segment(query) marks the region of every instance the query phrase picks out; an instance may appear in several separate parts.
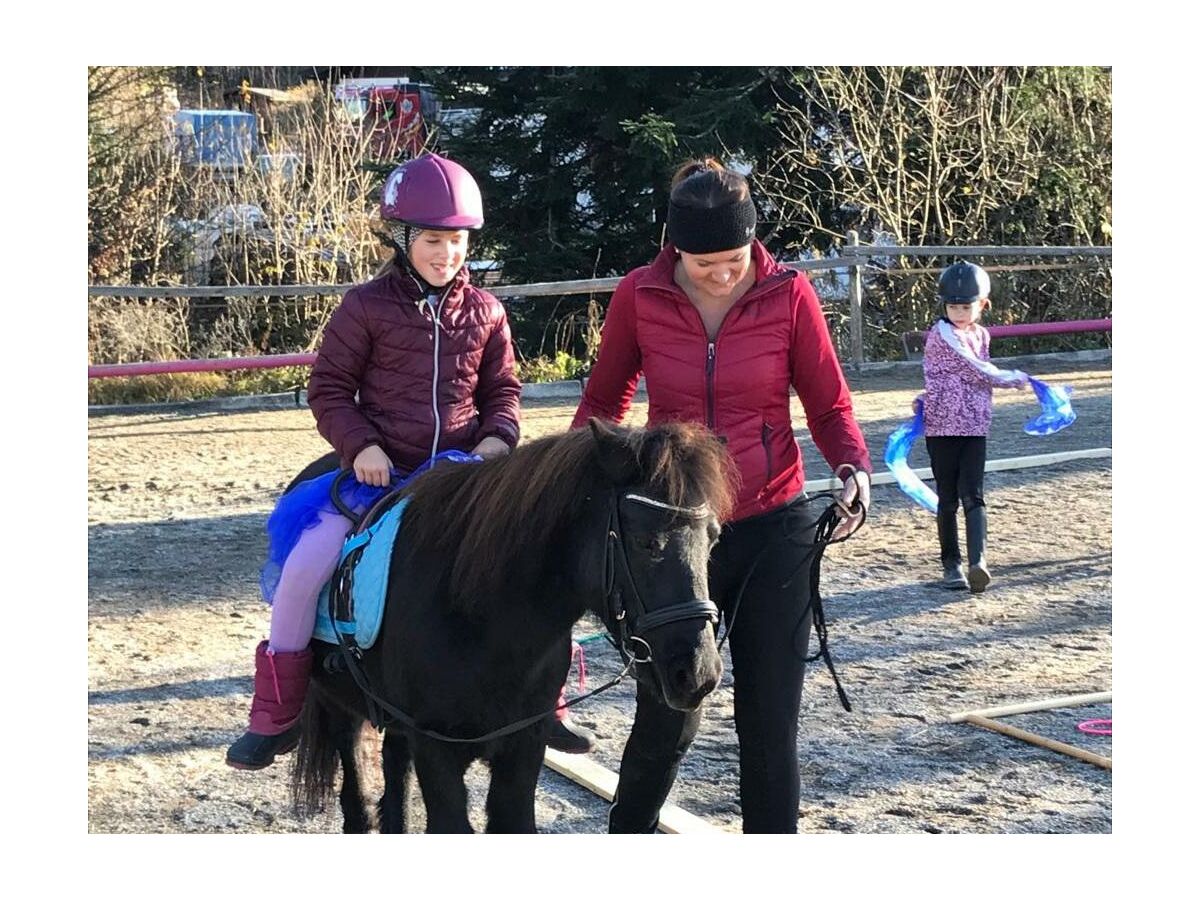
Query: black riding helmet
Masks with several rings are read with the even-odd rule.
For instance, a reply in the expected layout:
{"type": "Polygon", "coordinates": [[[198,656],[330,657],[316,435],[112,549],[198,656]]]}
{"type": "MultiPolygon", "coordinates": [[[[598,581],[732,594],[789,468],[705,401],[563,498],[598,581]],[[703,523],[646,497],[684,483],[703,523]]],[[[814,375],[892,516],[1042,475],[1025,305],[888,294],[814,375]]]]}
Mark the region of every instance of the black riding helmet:
{"type": "Polygon", "coordinates": [[[980,266],[963,261],[959,261],[946,268],[939,277],[937,298],[940,303],[965,304],[988,297],[990,290],[990,280],[986,271],[980,266]]]}

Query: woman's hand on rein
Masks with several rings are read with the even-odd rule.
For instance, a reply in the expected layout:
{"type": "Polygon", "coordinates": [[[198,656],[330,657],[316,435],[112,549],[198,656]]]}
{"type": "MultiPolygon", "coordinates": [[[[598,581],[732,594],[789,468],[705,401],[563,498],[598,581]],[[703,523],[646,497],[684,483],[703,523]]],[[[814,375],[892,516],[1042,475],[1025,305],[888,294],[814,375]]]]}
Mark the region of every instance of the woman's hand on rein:
{"type": "Polygon", "coordinates": [[[384,451],[378,445],[370,445],[359,452],[355,458],[353,464],[355,476],[361,484],[379,487],[387,487],[390,482],[391,461],[384,451]]]}
{"type": "Polygon", "coordinates": [[[839,540],[852,534],[864,521],[870,506],[870,474],[848,465],[838,466],[838,478],[843,471],[850,470],[843,480],[843,491],[837,502],[839,516],[841,520],[834,531],[831,540],[839,540]]]}

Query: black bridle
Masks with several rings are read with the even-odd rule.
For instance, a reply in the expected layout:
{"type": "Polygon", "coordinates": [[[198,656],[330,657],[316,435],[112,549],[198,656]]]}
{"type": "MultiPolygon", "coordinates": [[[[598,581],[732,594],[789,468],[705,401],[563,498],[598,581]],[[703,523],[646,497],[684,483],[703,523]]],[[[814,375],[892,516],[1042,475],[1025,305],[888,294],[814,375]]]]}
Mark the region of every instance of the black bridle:
{"type": "Polygon", "coordinates": [[[605,624],[625,664],[652,662],[652,655],[644,634],[654,628],[684,620],[703,618],[714,624],[719,620],[719,609],[712,601],[695,599],[654,608],[648,608],[633,576],[622,524],[621,503],[633,503],[668,512],[673,518],[696,520],[708,518],[712,514],[707,506],[679,507],[633,493],[620,494],[615,488],[611,493],[606,540],[604,575],[605,599],[605,624]],[[645,649],[645,657],[639,657],[634,643],[645,649]]]}

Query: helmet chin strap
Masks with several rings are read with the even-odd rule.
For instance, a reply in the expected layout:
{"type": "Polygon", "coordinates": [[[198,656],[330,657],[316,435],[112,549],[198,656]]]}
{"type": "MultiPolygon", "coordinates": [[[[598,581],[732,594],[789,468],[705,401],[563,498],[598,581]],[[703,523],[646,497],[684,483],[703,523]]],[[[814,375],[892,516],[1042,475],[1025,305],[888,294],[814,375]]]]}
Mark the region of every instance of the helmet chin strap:
{"type": "Polygon", "coordinates": [[[422,294],[426,295],[437,293],[440,289],[433,286],[422,277],[413,265],[406,252],[401,251],[397,248],[397,254],[400,259],[402,267],[416,282],[421,290],[422,294]]]}
{"type": "Polygon", "coordinates": [[[392,248],[395,254],[394,258],[402,270],[414,279],[423,295],[428,295],[439,290],[425,280],[416,269],[408,255],[408,247],[413,236],[414,227],[403,224],[393,224],[388,229],[388,237],[387,242],[392,248]]]}

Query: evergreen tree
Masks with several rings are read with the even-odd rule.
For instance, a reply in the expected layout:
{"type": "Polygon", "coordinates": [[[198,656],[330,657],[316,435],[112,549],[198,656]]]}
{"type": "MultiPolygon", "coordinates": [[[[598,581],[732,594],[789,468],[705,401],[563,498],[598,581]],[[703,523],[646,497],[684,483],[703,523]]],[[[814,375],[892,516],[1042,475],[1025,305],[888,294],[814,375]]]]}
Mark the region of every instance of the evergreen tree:
{"type": "MultiPolygon", "coordinates": [[[[436,149],[465,165],[479,180],[485,201],[486,221],[472,256],[502,259],[504,281],[514,283],[614,276],[651,261],[663,243],[670,178],[681,161],[706,154],[745,168],[772,143],[775,92],[786,78],[782,70],[750,68],[606,67],[425,68],[416,75],[435,86],[445,108],[471,109],[474,113],[436,136],[436,149]]],[[[510,316],[519,345],[528,356],[565,351],[581,357],[594,349],[596,309],[592,308],[590,338],[582,323],[588,317],[578,296],[557,304],[552,297],[510,302],[510,316]]]]}
{"type": "Polygon", "coordinates": [[[651,259],[662,244],[670,176],[686,158],[708,154],[723,160],[751,161],[771,143],[775,84],[784,77],[779,71],[750,68],[516,67],[512,68],[423,70],[422,77],[435,84],[445,107],[473,108],[479,113],[456,133],[441,133],[437,148],[475,172],[485,196],[487,224],[481,237],[488,251],[504,261],[506,281],[551,280],[620,274],[651,259]]]}

